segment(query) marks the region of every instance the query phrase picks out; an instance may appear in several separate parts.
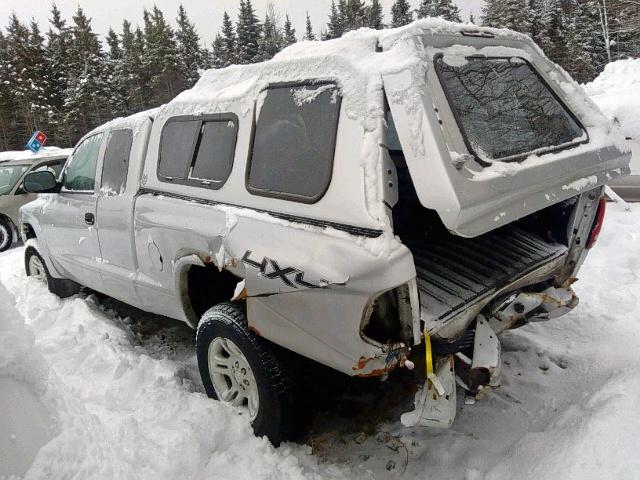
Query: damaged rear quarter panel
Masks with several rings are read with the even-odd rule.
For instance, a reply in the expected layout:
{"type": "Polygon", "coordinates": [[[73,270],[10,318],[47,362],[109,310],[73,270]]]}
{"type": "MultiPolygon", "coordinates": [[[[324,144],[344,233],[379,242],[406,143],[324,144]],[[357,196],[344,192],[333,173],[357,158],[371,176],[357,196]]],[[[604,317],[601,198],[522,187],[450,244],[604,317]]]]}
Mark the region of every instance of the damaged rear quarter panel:
{"type": "MultiPolygon", "coordinates": [[[[141,195],[136,206],[136,239],[142,279],[153,278],[157,283],[152,287],[164,291],[164,305],[159,305],[157,295],[147,309],[166,312],[171,305],[174,310],[180,290],[174,270],[180,259],[195,255],[204,262],[210,261],[219,268],[225,268],[245,281],[248,320],[251,328],[262,336],[284,347],[350,375],[382,374],[390,362],[395,363],[381,347],[363,340],[360,331],[363,313],[370,299],[378,293],[405,283],[416,275],[410,251],[402,246],[389,257],[375,256],[358,244],[356,237],[329,229],[291,223],[246,209],[231,209],[164,196],[141,195]],[[157,259],[152,258],[154,250],[147,248],[152,244],[157,246],[164,268],[159,272],[157,259]],[[359,367],[362,358],[376,359],[359,367]],[[207,218],[206,222],[195,220],[207,218]]],[[[186,313],[178,312],[176,318],[186,319],[186,313]]]]}

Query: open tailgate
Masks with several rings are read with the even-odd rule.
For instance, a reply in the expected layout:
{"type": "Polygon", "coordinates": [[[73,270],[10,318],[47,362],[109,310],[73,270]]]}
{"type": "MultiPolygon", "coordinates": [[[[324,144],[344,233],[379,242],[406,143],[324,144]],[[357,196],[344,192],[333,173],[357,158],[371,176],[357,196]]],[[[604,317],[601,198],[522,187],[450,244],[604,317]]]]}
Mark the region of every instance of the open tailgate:
{"type": "Polygon", "coordinates": [[[384,87],[397,133],[419,200],[425,207],[436,210],[447,229],[465,237],[477,236],[629,173],[630,156],[607,120],[578,86],[527,42],[521,40],[477,38],[452,37],[423,37],[423,64],[384,75],[384,87]],[[471,85],[462,85],[475,96],[465,103],[465,90],[452,91],[446,84],[438,61],[448,69],[450,82],[463,75],[473,75],[471,85]],[[530,121],[536,97],[545,97],[545,104],[540,123],[530,121]],[[478,88],[472,81],[483,70],[504,69],[478,88]],[[516,93],[512,87],[525,75],[530,84],[516,93]],[[494,118],[496,105],[513,109],[503,115],[499,108],[495,126],[487,118],[494,118]],[[473,108],[476,101],[483,107],[494,111],[477,116],[473,108]],[[527,100],[496,98],[501,95],[528,95],[527,100]],[[561,128],[573,128],[567,142],[563,143],[561,128]],[[557,143],[545,145],[537,140],[557,143]],[[496,97],[485,102],[487,95],[496,97]]]}

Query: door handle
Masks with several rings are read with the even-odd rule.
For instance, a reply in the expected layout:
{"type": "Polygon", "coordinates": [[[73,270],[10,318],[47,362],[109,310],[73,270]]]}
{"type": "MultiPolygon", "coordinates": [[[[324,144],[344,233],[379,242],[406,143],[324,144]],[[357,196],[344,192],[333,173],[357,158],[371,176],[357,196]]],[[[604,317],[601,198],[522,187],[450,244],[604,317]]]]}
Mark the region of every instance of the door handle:
{"type": "Polygon", "coordinates": [[[84,219],[86,224],[90,225],[94,225],[95,221],[95,217],[93,213],[85,213],[84,219]]]}

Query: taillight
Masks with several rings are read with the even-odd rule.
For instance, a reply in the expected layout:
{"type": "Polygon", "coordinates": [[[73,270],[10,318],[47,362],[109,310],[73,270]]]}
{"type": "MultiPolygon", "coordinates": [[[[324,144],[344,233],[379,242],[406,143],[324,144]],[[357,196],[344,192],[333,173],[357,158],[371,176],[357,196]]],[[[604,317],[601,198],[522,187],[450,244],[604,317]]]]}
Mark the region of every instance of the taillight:
{"type": "Polygon", "coordinates": [[[595,218],[586,244],[586,248],[588,249],[592,248],[595,243],[596,242],[601,231],[604,219],[606,207],[606,201],[604,197],[600,198],[595,218]]]}

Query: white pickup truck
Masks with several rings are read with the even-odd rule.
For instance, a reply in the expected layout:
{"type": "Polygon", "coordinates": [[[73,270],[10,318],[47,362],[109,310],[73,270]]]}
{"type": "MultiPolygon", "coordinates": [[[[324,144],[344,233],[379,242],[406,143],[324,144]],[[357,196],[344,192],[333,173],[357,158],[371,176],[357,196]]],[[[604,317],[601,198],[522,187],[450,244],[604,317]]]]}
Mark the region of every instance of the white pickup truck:
{"type": "Polygon", "coordinates": [[[416,410],[403,416],[406,425],[449,426],[455,417],[456,381],[472,393],[499,385],[500,362],[499,332],[531,322],[556,317],[577,306],[571,287],[579,267],[599,233],[604,212],[603,184],[628,172],[629,156],[619,135],[566,73],[550,62],[526,36],[503,30],[482,29],[428,19],[397,30],[355,32],[335,41],[297,43],[266,63],[207,71],[196,86],[159,109],[112,121],[81,139],[60,178],[41,171],[26,176],[25,189],[43,194],[20,211],[27,273],[46,281],[52,292],[70,296],[83,285],[150,312],[185,321],[197,331],[197,356],[204,386],[208,394],[245,411],[256,432],[278,443],[298,428],[305,373],[296,372],[294,352],[351,376],[386,378],[394,368],[414,368],[424,383],[416,398],[416,410]]]}

